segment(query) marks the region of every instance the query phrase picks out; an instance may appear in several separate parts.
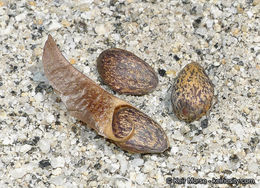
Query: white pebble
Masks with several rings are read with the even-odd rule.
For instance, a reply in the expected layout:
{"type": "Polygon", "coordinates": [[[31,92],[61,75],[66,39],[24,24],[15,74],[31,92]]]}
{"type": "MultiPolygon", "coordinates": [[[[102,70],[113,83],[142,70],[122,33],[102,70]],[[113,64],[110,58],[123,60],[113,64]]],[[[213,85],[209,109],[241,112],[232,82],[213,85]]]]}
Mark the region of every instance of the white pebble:
{"type": "Polygon", "coordinates": [[[55,186],[60,186],[64,184],[65,182],[65,178],[61,176],[52,176],[50,181],[51,183],[57,185],[55,186]]]}
{"type": "Polygon", "coordinates": [[[115,187],[125,188],[126,186],[124,182],[120,180],[116,180],[115,183],[115,187]]]}
{"type": "Polygon", "coordinates": [[[26,111],[27,114],[31,114],[35,113],[35,108],[29,104],[27,103],[23,106],[23,110],[26,111]]]}
{"type": "Polygon", "coordinates": [[[138,167],[144,164],[144,160],[139,158],[135,159],[132,161],[132,166],[134,167],[138,167]]]}
{"type": "Polygon", "coordinates": [[[250,19],[253,17],[253,12],[251,11],[247,11],[247,14],[250,19]]]}
{"type": "Polygon", "coordinates": [[[10,174],[12,178],[17,179],[21,178],[27,174],[27,173],[32,172],[33,168],[33,165],[29,164],[27,165],[25,165],[19,168],[14,169],[10,171],[10,174]]]}
{"type": "Polygon", "coordinates": [[[231,123],[230,128],[232,131],[233,132],[241,139],[243,139],[244,134],[244,130],[241,124],[232,124],[231,123]]]}
{"type": "Polygon", "coordinates": [[[74,182],[65,182],[67,183],[63,184],[63,187],[66,188],[76,188],[81,187],[74,182]]]}
{"type": "Polygon", "coordinates": [[[12,27],[14,26],[8,25],[7,27],[3,29],[1,28],[0,32],[0,36],[7,35],[11,33],[14,28],[12,27]]]}
{"type": "Polygon", "coordinates": [[[198,28],[196,32],[198,34],[202,36],[205,36],[207,32],[206,28],[204,27],[200,27],[202,28],[198,28]]]}
{"type": "Polygon", "coordinates": [[[41,102],[44,100],[44,95],[43,97],[42,93],[37,93],[34,97],[36,101],[40,103],[41,102]]]}
{"type": "Polygon", "coordinates": [[[50,31],[58,30],[58,29],[62,27],[62,25],[55,20],[52,20],[50,25],[49,26],[47,30],[50,31]]]}
{"type": "Polygon", "coordinates": [[[158,175],[157,173],[156,179],[158,184],[163,184],[165,180],[163,176],[159,173],[158,175]]]}
{"type": "Polygon", "coordinates": [[[110,171],[113,173],[117,170],[118,170],[120,166],[119,165],[118,163],[113,163],[112,162],[110,171]]]}
{"type": "Polygon", "coordinates": [[[211,11],[211,12],[215,19],[216,18],[220,18],[221,17],[223,12],[218,9],[217,7],[213,6],[210,11],[211,11]]]}
{"type": "Polygon", "coordinates": [[[54,175],[57,176],[61,174],[62,173],[62,169],[60,168],[58,168],[52,171],[53,176],[54,175]]]}
{"type": "Polygon", "coordinates": [[[111,35],[114,40],[116,41],[120,41],[121,38],[119,34],[113,34],[111,35]]]}
{"type": "Polygon", "coordinates": [[[17,21],[18,22],[24,20],[25,20],[26,16],[26,13],[23,13],[18,15],[15,17],[16,22],[17,21]]]}
{"type": "Polygon", "coordinates": [[[54,115],[50,114],[48,115],[47,115],[46,119],[47,123],[51,124],[52,123],[53,123],[55,119],[54,115]]]}
{"type": "Polygon", "coordinates": [[[254,173],[257,173],[259,166],[258,164],[254,162],[250,162],[248,165],[248,170],[254,173]]]}
{"type": "Polygon", "coordinates": [[[155,164],[154,163],[150,161],[149,163],[149,161],[145,163],[143,169],[144,172],[147,173],[152,171],[155,164]]]}
{"type": "Polygon", "coordinates": [[[171,149],[170,153],[172,154],[176,154],[179,150],[179,148],[175,146],[172,146],[171,149]]]}
{"type": "Polygon", "coordinates": [[[25,153],[31,149],[33,147],[30,145],[26,144],[22,146],[21,145],[20,152],[25,153]]]}
{"type": "Polygon", "coordinates": [[[220,62],[218,61],[214,61],[214,66],[217,66],[215,67],[220,66],[220,62]]]}
{"type": "Polygon", "coordinates": [[[222,2],[221,3],[226,7],[230,7],[232,5],[232,1],[230,0],[226,0],[222,2]]]}
{"type": "Polygon", "coordinates": [[[11,137],[10,137],[7,136],[3,138],[2,144],[5,145],[9,145],[13,143],[14,139],[11,137]]]}
{"type": "Polygon", "coordinates": [[[153,155],[152,157],[151,155],[151,160],[156,161],[157,161],[158,157],[157,159],[157,156],[153,155]]]}
{"type": "Polygon", "coordinates": [[[50,162],[51,162],[51,166],[54,168],[63,167],[65,166],[65,159],[64,158],[59,156],[60,157],[54,158],[52,158],[50,162]]]}
{"type": "Polygon", "coordinates": [[[207,19],[206,22],[206,24],[208,28],[212,28],[213,26],[213,20],[209,19],[207,19]]]}
{"type": "Polygon", "coordinates": [[[184,137],[182,135],[179,131],[174,131],[174,134],[172,135],[173,137],[173,139],[181,141],[185,140],[184,139],[184,137]]]}
{"type": "Polygon", "coordinates": [[[84,0],[84,3],[89,4],[93,3],[94,0],[84,0]]]}
{"type": "MultiPolygon", "coordinates": [[[[0,187],[3,188],[8,188],[7,184],[3,182],[5,181],[1,180],[0,181],[0,187]]],[[[3,177],[3,172],[0,172],[0,176],[3,177]]]]}
{"type": "Polygon", "coordinates": [[[26,174],[28,173],[23,169],[25,168],[18,168],[13,170],[10,172],[10,173],[13,178],[17,179],[21,178],[26,174]]]}
{"type": "Polygon", "coordinates": [[[104,24],[100,24],[95,27],[95,32],[99,35],[103,35],[107,33],[108,32],[104,24]]]}
{"type": "Polygon", "coordinates": [[[91,19],[92,15],[92,12],[90,11],[86,11],[88,12],[83,12],[81,15],[82,18],[86,20],[87,20],[91,19]]]}
{"type": "Polygon", "coordinates": [[[123,174],[126,172],[128,164],[126,160],[123,158],[119,160],[121,168],[120,167],[120,172],[123,174]]]}
{"type": "Polygon", "coordinates": [[[3,169],[4,167],[4,165],[0,159],[0,169],[3,169]]]}
{"type": "Polygon", "coordinates": [[[142,173],[141,173],[137,175],[136,178],[136,182],[141,185],[143,184],[146,179],[146,175],[142,173]]]}
{"type": "Polygon", "coordinates": [[[41,139],[38,144],[38,145],[40,149],[43,153],[48,153],[50,149],[50,143],[48,139],[41,139]]]}
{"type": "Polygon", "coordinates": [[[90,67],[86,66],[84,69],[84,73],[87,74],[90,72],[90,67]]]}

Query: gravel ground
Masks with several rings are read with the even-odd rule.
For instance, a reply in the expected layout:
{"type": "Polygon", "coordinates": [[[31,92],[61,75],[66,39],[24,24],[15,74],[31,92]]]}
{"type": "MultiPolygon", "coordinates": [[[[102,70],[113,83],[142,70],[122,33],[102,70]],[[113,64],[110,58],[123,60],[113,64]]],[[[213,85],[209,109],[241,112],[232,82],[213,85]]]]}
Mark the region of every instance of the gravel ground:
{"type": "MultiPolygon", "coordinates": [[[[81,0],[29,1],[0,0],[0,170],[0,187],[144,187],[175,187],[174,182],[194,178],[203,182],[221,178],[241,180],[243,178],[254,180],[255,184],[247,184],[246,187],[260,187],[260,181],[260,94],[260,11],[260,0],[221,1],[213,0],[140,1],[136,0],[118,1],[81,0]],[[96,59],[103,50],[113,47],[123,48],[134,53],[153,67],[159,75],[159,85],[153,93],[139,97],[114,94],[132,104],[150,116],[160,124],[168,135],[171,148],[163,154],[148,154],[144,155],[127,153],[98,135],[81,122],[70,116],[64,105],[49,85],[44,76],[41,59],[44,44],[48,34],[52,35],[66,57],[74,66],[108,91],[114,93],[102,83],[96,69],[96,59]],[[200,63],[205,69],[215,86],[216,103],[207,117],[190,124],[179,121],[173,114],[170,103],[171,86],[175,77],[184,66],[193,61],[200,63]]],[[[227,184],[190,184],[191,187],[231,187],[227,184]]],[[[245,186],[232,184],[233,187],[245,186]]]]}

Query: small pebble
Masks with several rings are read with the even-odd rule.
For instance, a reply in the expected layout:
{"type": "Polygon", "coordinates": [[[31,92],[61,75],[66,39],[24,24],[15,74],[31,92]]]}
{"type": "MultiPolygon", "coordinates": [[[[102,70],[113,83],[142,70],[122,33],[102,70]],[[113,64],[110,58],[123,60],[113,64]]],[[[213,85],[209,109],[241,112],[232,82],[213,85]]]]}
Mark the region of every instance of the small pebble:
{"type": "Polygon", "coordinates": [[[51,162],[51,166],[54,168],[56,168],[61,167],[61,168],[65,166],[65,159],[64,158],[59,156],[60,157],[54,158],[52,158],[50,162],[51,162]]]}
{"type": "Polygon", "coordinates": [[[55,20],[52,20],[51,23],[47,29],[49,31],[54,31],[60,29],[62,26],[62,24],[61,24],[55,20]]]}
{"type": "Polygon", "coordinates": [[[205,119],[201,121],[201,127],[204,129],[208,127],[208,119],[205,119]]]}
{"type": "Polygon", "coordinates": [[[51,166],[51,164],[49,160],[41,160],[39,163],[39,167],[44,168],[50,166],[51,166]]]}
{"type": "Polygon", "coordinates": [[[233,132],[239,137],[241,138],[239,139],[243,139],[244,135],[244,130],[241,124],[237,123],[235,124],[230,124],[230,128],[232,131],[233,132]]]}
{"type": "Polygon", "coordinates": [[[21,145],[20,152],[25,153],[29,151],[32,147],[31,145],[26,144],[22,146],[21,145]]]}
{"type": "Polygon", "coordinates": [[[174,134],[172,135],[173,139],[181,141],[185,140],[184,139],[183,135],[178,131],[174,131],[174,134]]]}
{"type": "Polygon", "coordinates": [[[135,159],[134,159],[131,164],[132,164],[133,167],[138,167],[143,165],[144,164],[144,160],[139,158],[135,159]]]}
{"type": "Polygon", "coordinates": [[[39,103],[43,101],[44,99],[44,95],[43,97],[42,93],[37,93],[34,97],[37,103],[38,101],[39,103]]]}
{"type": "Polygon", "coordinates": [[[177,61],[181,60],[180,59],[177,55],[174,55],[174,59],[177,61]]]}
{"type": "Polygon", "coordinates": [[[62,175],[62,169],[60,168],[56,168],[56,169],[52,171],[52,174],[56,176],[60,175],[61,173],[62,175]]]}
{"type": "Polygon", "coordinates": [[[130,185],[125,182],[125,181],[120,180],[116,180],[115,182],[115,186],[119,188],[126,188],[131,187],[131,183],[130,185]]]}
{"type": "Polygon", "coordinates": [[[12,178],[18,179],[21,178],[26,174],[27,174],[26,170],[23,168],[19,168],[12,170],[11,173],[12,178]]]}
{"type": "Polygon", "coordinates": [[[136,181],[139,185],[143,185],[143,183],[144,183],[146,179],[146,175],[142,173],[139,173],[136,177],[136,181]]]}
{"type": "Polygon", "coordinates": [[[95,27],[95,32],[99,35],[105,35],[108,31],[108,30],[105,26],[104,24],[100,24],[95,27]]]}
{"type": "Polygon", "coordinates": [[[26,17],[26,13],[22,13],[18,15],[15,17],[15,18],[17,22],[24,20],[26,17]]]}
{"type": "Polygon", "coordinates": [[[120,165],[117,163],[112,163],[110,168],[110,172],[113,173],[119,169],[120,165]]]}
{"type": "Polygon", "coordinates": [[[128,166],[128,163],[125,159],[121,158],[123,159],[119,159],[120,167],[120,171],[123,175],[127,170],[128,166]]]}
{"type": "Polygon", "coordinates": [[[158,69],[158,72],[160,76],[164,77],[166,75],[166,71],[163,69],[158,69]]]}
{"type": "Polygon", "coordinates": [[[179,148],[174,146],[172,146],[171,149],[171,151],[170,151],[173,155],[177,153],[179,150],[179,148]]]}
{"type": "Polygon", "coordinates": [[[30,162],[29,164],[24,165],[19,168],[13,169],[10,171],[10,174],[12,178],[17,179],[24,177],[26,174],[32,171],[34,167],[33,166],[30,162]]]}
{"type": "Polygon", "coordinates": [[[51,124],[52,123],[56,120],[55,119],[54,115],[50,114],[48,114],[46,118],[47,123],[51,124]]]}
{"type": "Polygon", "coordinates": [[[248,170],[254,173],[256,173],[260,171],[259,166],[260,165],[254,162],[250,162],[248,166],[248,170]]]}
{"type": "Polygon", "coordinates": [[[47,139],[41,139],[38,144],[38,145],[40,149],[43,153],[48,153],[50,150],[50,141],[47,139]]]}
{"type": "Polygon", "coordinates": [[[54,175],[50,178],[50,182],[55,185],[58,186],[59,186],[63,185],[66,181],[64,177],[62,176],[54,176],[54,175]]]}

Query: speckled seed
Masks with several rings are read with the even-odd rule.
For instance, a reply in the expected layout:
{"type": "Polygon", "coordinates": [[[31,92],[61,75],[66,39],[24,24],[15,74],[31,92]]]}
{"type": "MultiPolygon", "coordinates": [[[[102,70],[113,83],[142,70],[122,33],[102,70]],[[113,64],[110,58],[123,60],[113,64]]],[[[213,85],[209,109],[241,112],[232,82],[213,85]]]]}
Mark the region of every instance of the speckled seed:
{"type": "Polygon", "coordinates": [[[209,110],[211,106],[214,93],[214,86],[205,72],[203,68],[197,63],[193,62],[185,66],[178,75],[175,80],[173,87],[171,99],[172,101],[173,110],[178,119],[183,120],[186,122],[191,122],[200,119],[209,110]]]}
{"type": "Polygon", "coordinates": [[[97,68],[100,75],[105,84],[107,84],[111,89],[115,91],[123,94],[138,95],[143,95],[148,93],[154,90],[158,83],[158,79],[157,75],[151,66],[150,66],[145,62],[141,59],[132,53],[121,49],[113,48],[104,51],[100,54],[97,60],[97,68]]]}
{"type": "Polygon", "coordinates": [[[121,142],[115,142],[115,144],[125,150],[135,153],[160,153],[166,150],[169,146],[168,138],[161,127],[153,120],[149,116],[132,107],[128,106],[122,106],[116,109],[113,117],[113,121],[112,125],[114,134],[119,138],[122,138],[126,136],[130,133],[134,125],[134,132],[131,134],[135,134],[129,140],[121,142]]]}

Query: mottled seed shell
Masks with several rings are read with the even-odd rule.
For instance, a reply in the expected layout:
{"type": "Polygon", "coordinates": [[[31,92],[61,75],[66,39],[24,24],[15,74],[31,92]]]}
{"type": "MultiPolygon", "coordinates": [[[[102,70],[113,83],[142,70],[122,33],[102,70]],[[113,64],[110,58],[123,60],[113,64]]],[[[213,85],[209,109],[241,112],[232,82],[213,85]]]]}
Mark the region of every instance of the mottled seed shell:
{"type": "Polygon", "coordinates": [[[100,55],[97,60],[97,68],[100,75],[105,84],[106,84],[113,90],[122,94],[139,95],[143,95],[148,93],[154,90],[158,83],[158,79],[157,75],[151,66],[150,66],[145,62],[141,59],[132,53],[121,49],[114,48],[103,51],[100,55]]]}
{"type": "Polygon", "coordinates": [[[199,119],[204,115],[205,115],[212,105],[212,101],[214,93],[214,86],[202,67],[197,63],[193,62],[185,66],[178,75],[175,80],[173,87],[171,98],[172,102],[173,110],[178,119],[183,120],[188,123],[199,119]]]}
{"type": "Polygon", "coordinates": [[[134,132],[131,134],[135,134],[129,140],[121,142],[115,142],[115,144],[122,148],[122,149],[136,153],[159,153],[165,151],[169,147],[169,143],[166,135],[161,127],[153,120],[149,116],[132,107],[128,106],[123,106],[116,110],[115,111],[112,124],[114,133],[116,137],[122,138],[131,133],[134,124],[134,132]]]}

